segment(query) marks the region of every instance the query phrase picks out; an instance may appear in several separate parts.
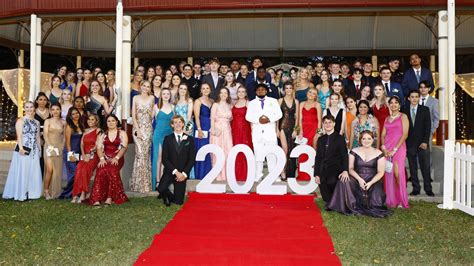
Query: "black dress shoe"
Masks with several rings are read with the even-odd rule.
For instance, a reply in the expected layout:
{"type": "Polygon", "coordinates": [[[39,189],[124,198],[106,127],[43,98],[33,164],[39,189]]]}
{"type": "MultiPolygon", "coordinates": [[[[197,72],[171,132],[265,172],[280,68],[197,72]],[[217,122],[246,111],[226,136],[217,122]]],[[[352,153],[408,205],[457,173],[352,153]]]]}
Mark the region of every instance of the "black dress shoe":
{"type": "Polygon", "coordinates": [[[432,197],[436,196],[435,195],[432,191],[428,191],[427,193],[426,191],[426,195],[432,197]]]}
{"type": "Polygon", "coordinates": [[[420,192],[418,191],[413,191],[409,194],[412,196],[415,196],[420,194],[420,192]]]}
{"type": "Polygon", "coordinates": [[[170,198],[168,197],[162,197],[163,201],[163,202],[165,205],[165,206],[169,207],[171,204],[170,198]]]}
{"type": "Polygon", "coordinates": [[[160,194],[158,194],[157,199],[161,199],[162,197],[162,195],[160,194]]]}

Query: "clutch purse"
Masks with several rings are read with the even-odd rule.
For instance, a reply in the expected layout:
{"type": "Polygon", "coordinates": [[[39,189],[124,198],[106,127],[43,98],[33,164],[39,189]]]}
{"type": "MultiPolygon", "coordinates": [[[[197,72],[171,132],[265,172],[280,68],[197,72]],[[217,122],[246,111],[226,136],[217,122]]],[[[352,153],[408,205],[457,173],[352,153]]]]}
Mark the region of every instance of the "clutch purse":
{"type": "MultiPolygon", "coordinates": [[[[202,130],[203,136],[203,138],[208,138],[209,131],[206,131],[202,130]]],[[[198,138],[199,131],[197,129],[195,132],[195,138],[198,138]]]]}
{"type": "Polygon", "coordinates": [[[54,147],[54,146],[49,145],[46,150],[46,155],[49,157],[59,156],[60,155],[59,153],[59,149],[54,147]]]}
{"type": "Polygon", "coordinates": [[[308,139],[304,137],[298,137],[300,136],[296,137],[295,142],[295,144],[302,145],[306,144],[308,143],[308,139]]]}
{"type": "MultiPolygon", "coordinates": [[[[24,146],[23,147],[24,152],[25,150],[25,155],[29,155],[31,151],[31,148],[24,146]]],[[[19,150],[19,145],[17,144],[14,151],[19,152],[20,148],[19,150]]]]}
{"type": "Polygon", "coordinates": [[[393,164],[391,160],[392,159],[387,159],[386,162],[385,168],[385,172],[390,174],[391,172],[392,174],[393,168],[393,164]]]}

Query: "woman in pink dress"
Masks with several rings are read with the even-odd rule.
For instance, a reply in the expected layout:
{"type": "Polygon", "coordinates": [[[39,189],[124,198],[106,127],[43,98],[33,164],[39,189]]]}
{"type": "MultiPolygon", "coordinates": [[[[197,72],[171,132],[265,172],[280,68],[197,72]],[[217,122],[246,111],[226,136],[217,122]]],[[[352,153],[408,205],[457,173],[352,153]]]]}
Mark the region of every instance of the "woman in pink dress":
{"type": "Polygon", "coordinates": [[[406,157],[406,146],[405,141],[408,135],[409,125],[409,121],[406,115],[400,112],[400,100],[396,95],[389,98],[389,104],[391,115],[385,120],[384,127],[382,131],[381,142],[382,143],[381,148],[387,158],[387,161],[391,161],[393,165],[391,173],[385,172],[385,179],[386,205],[391,208],[399,207],[408,208],[408,195],[406,185],[405,163],[406,157]]]}
{"type": "MultiPolygon", "coordinates": [[[[211,115],[210,144],[214,144],[218,146],[223,149],[226,158],[231,149],[233,145],[232,138],[232,132],[230,123],[232,119],[232,111],[230,94],[228,89],[224,87],[219,90],[219,94],[216,100],[215,104],[213,104],[211,111],[211,115]]],[[[215,180],[222,181],[226,181],[226,168],[224,164],[224,167],[220,173],[215,180]]],[[[212,165],[214,165],[216,161],[214,154],[212,157],[212,165]]]]}
{"type": "MultiPolygon", "coordinates": [[[[232,131],[232,141],[234,145],[240,144],[244,144],[248,146],[253,149],[251,134],[251,128],[249,122],[245,118],[248,102],[246,88],[241,86],[237,90],[237,100],[232,110],[232,117],[233,117],[231,125],[232,131]]],[[[247,163],[244,154],[238,153],[236,160],[235,167],[236,181],[246,181],[247,173],[247,163]]]]}

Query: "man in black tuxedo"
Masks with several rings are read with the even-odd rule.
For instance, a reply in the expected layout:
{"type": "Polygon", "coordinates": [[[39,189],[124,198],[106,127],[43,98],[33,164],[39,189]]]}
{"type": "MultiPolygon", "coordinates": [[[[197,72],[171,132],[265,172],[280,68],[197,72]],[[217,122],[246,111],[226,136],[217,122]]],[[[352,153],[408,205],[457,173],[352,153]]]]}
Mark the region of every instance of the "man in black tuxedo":
{"type": "Polygon", "coordinates": [[[225,82],[223,78],[219,76],[218,69],[219,71],[220,64],[219,60],[216,58],[214,58],[209,61],[210,73],[202,77],[202,83],[206,83],[210,85],[211,89],[211,92],[210,97],[215,100],[218,94],[218,91],[224,86],[224,82],[225,82]]]}
{"type": "MultiPolygon", "coordinates": [[[[257,56],[252,59],[252,71],[249,72],[247,76],[245,81],[245,85],[248,90],[248,87],[253,85],[257,80],[257,76],[258,68],[263,67],[264,62],[262,57],[257,56]]],[[[264,81],[265,80],[268,84],[271,83],[271,77],[269,73],[266,73],[264,81]]],[[[254,93],[253,93],[254,98],[256,97],[254,93]]],[[[250,100],[253,99],[249,97],[250,100]]]]}
{"type": "Polygon", "coordinates": [[[164,167],[162,176],[158,187],[158,191],[166,206],[170,206],[171,202],[181,205],[183,202],[186,189],[186,179],[187,179],[195,161],[196,152],[193,137],[188,135],[183,132],[185,121],[183,117],[176,115],[171,120],[171,125],[174,131],[173,133],[165,137],[162,148],[162,160],[164,167]],[[168,189],[172,183],[174,187],[174,194],[168,189]]]}
{"type": "Polygon", "coordinates": [[[388,64],[390,69],[392,73],[391,77],[391,81],[401,84],[403,79],[403,75],[404,75],[402,71],[401,72],[399,68],[400,66],[400,60],[396,57],[391,57],[388,64]]]}
{"type": "Polygon", "coordinates": [[[373,65],[369,62],[365,62],[363,66],[363,75],[362,80],[365,85],[369,85],[372,90],[376,82],[376,78],[372,76],[373,65]]]}
{"type": "Polygon", "coordinates": [[[411,90],[408,97],[410,104],[405,105],[403,111],[408,117],[410,123],[408,137],[406,141],[408,162],[409,162],[410,175],[412,180],[413,190],[409,195],[416,195],[420,194],[421,187],[420,186],[418,176],[418,162],[420,165],[420,169],[422,174],[425,193],[429,196],[435,196],[432,191],[430,171],[430,158],[429,143],[431,140],[431,117],[429,108],[425,106],[419,105],[420,95],[419,90],[411,90]]]}
{"type": "Polygon", "coordinates": [[[326,134],[318,138],[317,145],[317,152],[315,160],[314,173],[317,182],[319,186],[322,198],[327,204],[331,200],[338,178],[345,180],[349,178],[348,171],[348,153],[344,137],[337,132],[334,131],[335,123],[335,118],[331,115],[327,115],[322,118],[323,127],[326,134]]]}
{"type": "Polygon", "coordinates": [[[183,71],[184,77],[183,75],[182,82],[183,82],[187,85],[189,94],[191,98],[196,99],[200,97],[200,82],[193,77],[193,69],[191,65],[186,63],[183,67],[183,71]]]}
{"type": "Polygon", "coordinates": [[[362,80],[362,70],[360,69],[354,69],[353,73],[352,74],[352,80],[348,79],[345,80],[346,84],[343,83],[344,87],[345,94],[354,98],[358,95],[357,94],[364,86],[365,85],[362,80]]]}

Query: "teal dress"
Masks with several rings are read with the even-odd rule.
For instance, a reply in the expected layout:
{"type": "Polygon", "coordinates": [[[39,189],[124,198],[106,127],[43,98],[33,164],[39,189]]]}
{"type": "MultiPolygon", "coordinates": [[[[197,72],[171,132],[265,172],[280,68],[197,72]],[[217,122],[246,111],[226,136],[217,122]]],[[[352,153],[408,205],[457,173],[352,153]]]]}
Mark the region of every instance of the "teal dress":
{"type": "MultiPolygon", "coordinates": [[[[188,104],[177,104],[175,107],[175,113],[183,117],[185,121],[185,131],[190,133],[192,137],[194,131],[193,130],[194,128],[193,121],[190,121],[186,118],[188,118],[188,104]]],[[[191,179],[195,179],[194,170],[194,168],[192,168],[190,172],[190,174],[189,178],[191,179]]]]}
{"type": "Polygon", "coordinates": [[[296,91],[295,98],[296,96],[296,98],[300,103],[306,101],[307,99],[307,93],[309,89],[309,87],[303,90],[300,90],[296,91]]]}
{"type": "Polygon", "coordinates": [[[173,111],[167,114],[160,110],[156,116],[155,121],[156,125],[153,134],[153,144],[152,177],[152,190],[156,190],[157,174],[157,169],[158,153],[162,145],[164,138],[168,135],[173,133],[170,123],[172,117],[173,117],[174,113],[173,111]]]}
{"type": "Polygon", "coordinates": [[[328,90],[326,94],[323,93],[322,90],[319,90],[318,92],[318,96],[319,102],[323,111],[324,110],[326,109],[326,101],[329,96],[330,96],[331,92],[331,90],[328,90]]]}

